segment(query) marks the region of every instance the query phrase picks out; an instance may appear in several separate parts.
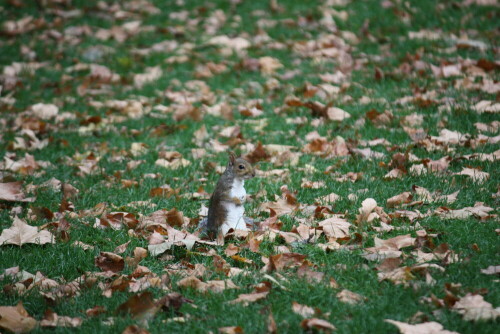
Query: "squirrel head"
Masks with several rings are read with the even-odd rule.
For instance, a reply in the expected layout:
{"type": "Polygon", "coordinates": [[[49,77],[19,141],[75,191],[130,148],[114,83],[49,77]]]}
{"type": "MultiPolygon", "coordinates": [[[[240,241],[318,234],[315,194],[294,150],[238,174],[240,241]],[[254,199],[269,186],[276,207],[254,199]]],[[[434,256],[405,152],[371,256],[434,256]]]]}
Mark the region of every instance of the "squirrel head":
{"type": "Polygon", "coordinates": [[[228,164],[227,169],[231,171],[234,176],[243,180],[248,179],[255,177],[256,172],[253,166],[246,160],[242,158],[237,158],[233,152],[229,152],[229,160],[228,164]]]}

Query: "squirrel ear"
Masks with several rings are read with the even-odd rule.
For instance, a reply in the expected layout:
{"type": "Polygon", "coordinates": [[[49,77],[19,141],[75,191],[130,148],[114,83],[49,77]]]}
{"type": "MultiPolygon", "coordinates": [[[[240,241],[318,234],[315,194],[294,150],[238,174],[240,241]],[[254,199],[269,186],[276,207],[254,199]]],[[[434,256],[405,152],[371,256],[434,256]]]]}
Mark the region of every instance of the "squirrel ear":
{"type": "Polygon", "coordinates": [[[235,164],[236,156],[234,152],[230,151],[229,152],[229,161],[230,165],[234,165],[235,164]]]}

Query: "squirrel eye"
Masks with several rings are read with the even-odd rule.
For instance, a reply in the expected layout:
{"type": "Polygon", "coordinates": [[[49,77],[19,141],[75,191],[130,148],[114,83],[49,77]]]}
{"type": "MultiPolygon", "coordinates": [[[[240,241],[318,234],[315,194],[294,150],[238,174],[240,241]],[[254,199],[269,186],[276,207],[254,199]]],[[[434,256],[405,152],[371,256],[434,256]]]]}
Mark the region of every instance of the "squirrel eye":
{"type": "Polygon", "coordinates": [[[239,165],[239,169],[245,169],[245,166],[243,165],[239,165]]]}

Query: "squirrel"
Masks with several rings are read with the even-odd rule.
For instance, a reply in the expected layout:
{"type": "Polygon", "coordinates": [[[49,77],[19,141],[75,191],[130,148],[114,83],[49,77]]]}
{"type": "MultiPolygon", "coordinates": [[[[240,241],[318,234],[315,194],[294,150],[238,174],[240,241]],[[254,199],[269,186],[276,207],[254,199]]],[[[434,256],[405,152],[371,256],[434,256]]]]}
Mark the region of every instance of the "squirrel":
{"type": "Polygon", "coordinates": [[[237,158],[233,152],[229,152],[229,160],[226,169],[220,178],[210,199],[207,222],[206,226],[208,235],[211,239],[215,239],[220,231],[222,237],[231,229],[247,230],[244,215],[244,203],[246,199],[246,191],[244,187],[244,181],[251,178],[255,177],[255,170],[251,164],[246,160],[242,158],[237,158]]]}

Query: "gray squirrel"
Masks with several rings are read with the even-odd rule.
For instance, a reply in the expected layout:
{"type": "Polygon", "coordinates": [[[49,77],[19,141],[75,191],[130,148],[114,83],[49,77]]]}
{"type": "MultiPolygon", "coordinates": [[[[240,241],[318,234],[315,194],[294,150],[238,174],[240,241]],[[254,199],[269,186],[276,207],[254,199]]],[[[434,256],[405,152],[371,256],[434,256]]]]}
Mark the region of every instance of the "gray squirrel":
{"type": "Polygon", "coordinates": [[[216,239],[219,234],[223,237],[231,228],[235,230],[248,230],[246,226],[246,219],[244,216],[244,203],[246,199],[246,191],[244,187],[244,181],[251,178],[255,177],[255,169],[248,161],[242,158],[237,158],[233,152],[229,152],[229,160],[226,169],[219,179],[215,189],[210,199],[208,214],[208,218],[200,223],[200,227],[205,228],[208,235],[211,239],[216,239]]]}

